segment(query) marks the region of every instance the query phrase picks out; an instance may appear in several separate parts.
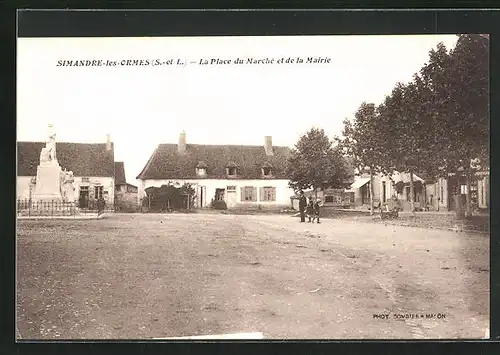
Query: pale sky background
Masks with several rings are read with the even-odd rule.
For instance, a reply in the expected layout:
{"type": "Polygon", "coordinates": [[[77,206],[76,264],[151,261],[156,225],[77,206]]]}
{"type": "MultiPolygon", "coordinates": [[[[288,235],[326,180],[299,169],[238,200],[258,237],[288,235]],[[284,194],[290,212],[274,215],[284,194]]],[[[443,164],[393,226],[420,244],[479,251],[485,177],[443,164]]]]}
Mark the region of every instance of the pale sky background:
{"type": "Polygon", "coordinates": [[[274,145],[293,146],[299,137],[313,126],[323,128],[331,138],[341,132],[343,118],[352,116],[363,101],[380,104],[398,81],[407,82],[428,60],[428,52],[441,41],[451,50],[457,41],[456,35],[424,35],[374,36],[229,37],[167,38],[20,38],[17,45],[17,140],[22,141],[45,141],[49,122],[53,124],[57,133],[57,141],[74,142],[105,142],[107,132],[115,144],[115,161],[125,161],[127,182],[135,184],[135,179],[159,143],[177,143],[180,131],[185,130],[188,144],[239,144],[262,145],[265,135],[272,135],[274,145]],[[162,59],[179,58],[190,62],[213,58],[228,59],[252,57],[277,59],[283,57],[331,57],[331,64],[246,65],[202,66],[195,64],[180,66],[55,67],[58,60],[85,60],[162,59]]]}

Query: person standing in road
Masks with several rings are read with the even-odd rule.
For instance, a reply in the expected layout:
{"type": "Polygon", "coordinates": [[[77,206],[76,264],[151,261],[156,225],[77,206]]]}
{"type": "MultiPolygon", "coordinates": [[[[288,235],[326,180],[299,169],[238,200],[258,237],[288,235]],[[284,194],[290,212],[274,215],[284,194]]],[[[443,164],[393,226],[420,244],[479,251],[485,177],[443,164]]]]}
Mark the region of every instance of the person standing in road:
{"type": "Polygon", "coordinates": [[[300,191],[299,198],[299,205],[300,219],[300,223],[305,222],[305,210],[307,203],[307,201],[303,191],[300,191]]]}
{"type": "Polygon", "coordinates": [[[309,196],[309,198],[306,211],[308,218],[308,222],[311,223],[311,219],[313,218],[314,210],[313,196],[309,196]]]}

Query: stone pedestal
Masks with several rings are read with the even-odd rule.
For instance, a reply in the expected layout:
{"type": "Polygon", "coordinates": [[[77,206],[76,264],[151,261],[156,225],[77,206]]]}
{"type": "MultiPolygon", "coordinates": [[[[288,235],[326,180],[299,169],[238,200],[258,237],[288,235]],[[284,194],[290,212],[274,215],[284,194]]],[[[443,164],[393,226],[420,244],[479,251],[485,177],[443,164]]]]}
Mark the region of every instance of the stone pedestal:
{"type": "Polygon", "coordinates": [[[60,180],[61,168],[57,162],[58,161],[50,161],[52,162],[42,163],[38,166],[37,171],[36,183],[35,192],[32,199],[39,201],[62,201],[62,198],[60,188],[60,180]]]}

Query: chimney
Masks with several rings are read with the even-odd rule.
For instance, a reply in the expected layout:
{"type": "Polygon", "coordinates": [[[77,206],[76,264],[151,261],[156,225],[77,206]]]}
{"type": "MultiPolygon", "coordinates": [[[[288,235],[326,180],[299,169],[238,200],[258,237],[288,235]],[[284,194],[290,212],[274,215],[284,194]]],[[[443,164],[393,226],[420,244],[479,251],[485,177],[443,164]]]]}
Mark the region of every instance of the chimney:
{"type": "Polygon", "coordinates": [[[186,135],[185,131],[182,131],[179,136],[178,147],[178,153],[181,155],[185,154],[186,150],[186,135]]]}
{"type": "Polygon", "coordinates": [[[264,147],[266,155],[269,155],[267,156],[273,155],[272,138],[271,136],[265,136],[264,139],[265,137],[264,147]]]}
{"type": "Polygon", "coordinates": [[[111,138],[110,139],[110,134],[106,134],[106,150],[109,151],[112,149],[111,138]]]}

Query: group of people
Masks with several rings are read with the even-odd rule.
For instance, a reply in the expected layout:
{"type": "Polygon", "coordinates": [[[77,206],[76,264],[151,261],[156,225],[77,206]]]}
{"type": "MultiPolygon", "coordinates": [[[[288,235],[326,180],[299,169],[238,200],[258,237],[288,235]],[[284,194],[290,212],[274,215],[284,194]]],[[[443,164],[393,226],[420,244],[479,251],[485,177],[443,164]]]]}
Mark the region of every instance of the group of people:
{"type": "Polygon", "coordinates": [[[312,196],[310,196],[308,201],[306,198],[303,191],[300,192],[299,203],[300,221],[301,223],[305,222],[305,217],[307,213],[309,223],[314,223],[315,219],[320,224],[320,204],[321,200],[319,199],[314,200],[312,196]]]}

